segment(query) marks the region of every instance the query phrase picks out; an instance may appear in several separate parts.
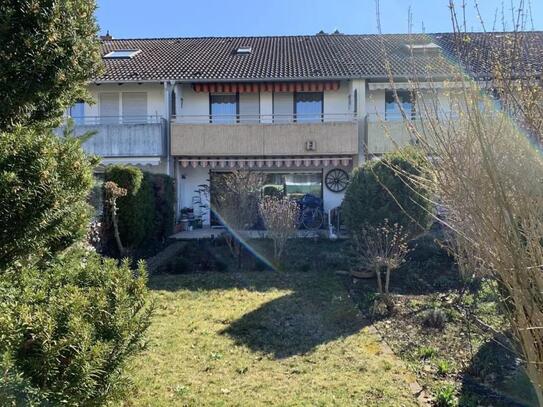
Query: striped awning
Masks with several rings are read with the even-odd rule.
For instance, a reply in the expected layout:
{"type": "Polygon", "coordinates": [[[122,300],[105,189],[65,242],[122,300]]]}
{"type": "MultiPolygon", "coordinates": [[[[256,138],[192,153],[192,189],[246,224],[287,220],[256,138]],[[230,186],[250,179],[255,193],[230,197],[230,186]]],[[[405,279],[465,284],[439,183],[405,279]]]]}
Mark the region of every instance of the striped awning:
{"type": "Polygon", "coordinates": [[[340,81],[301,81],[299,82],[273,82],[233,83],[194,83],[193,88],[196,92],[215,93],[245,93],[268,92],[317,92],[338,90],[340,86],[340,81]]]}
{"type": "Polygon", "coordinates": [[[280,168],[302,168],[334,166],[334,167],[341,166],[346,167],[350,165],[353,157],[341,156],[335,157],[287,157],[265,158],[237,157],[217,157],[207,158],[183,157],[179,158],[180,165],[184,168],[191,167],[196,168],[196,167],[225,169],[232,168],[263,169],[280,168]]]}

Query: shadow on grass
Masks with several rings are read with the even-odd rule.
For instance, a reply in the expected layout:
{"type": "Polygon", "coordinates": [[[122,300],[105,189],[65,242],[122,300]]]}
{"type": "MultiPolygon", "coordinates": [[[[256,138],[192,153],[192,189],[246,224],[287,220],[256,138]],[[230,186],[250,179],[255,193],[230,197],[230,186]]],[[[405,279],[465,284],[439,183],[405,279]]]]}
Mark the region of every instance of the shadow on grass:
{"type": "Polygon", "coordinates": [[[321,292],[311,289],[307,289],[290,294],[271,301],[230,324],[228,328],[224,329],[221,333],[230,337],[238,344],[247,346],[252,350],[272,355],[276,359],[286,358],[295,355],[302,355],[308,353],[318,346],[359,332],[367,324],[358,313],[348,297],[340,298],[337,291],[334,295],[328,289],[321,292]]]}
{"type": "Polygon", "coordinates": [[[346,293],[338,277],[330,267],[312,268],[307,271],[277,271],[271,270],[230,272],[207,272],[176,275],[161,274],[153,276],[148,284],[152,290],[174,292],[179,290],[200,291],[217,291],[244,290],[262,292],[273,290],[287,291],[284,296],[269,301],[232,322],[219,334],[229,336],[236,344],[247,346],[253,351],[268,354],[277,360],[310,352],[317,346],[355,334],[365,326],[365,322],[359,314],[358,310],[346,293]]]}

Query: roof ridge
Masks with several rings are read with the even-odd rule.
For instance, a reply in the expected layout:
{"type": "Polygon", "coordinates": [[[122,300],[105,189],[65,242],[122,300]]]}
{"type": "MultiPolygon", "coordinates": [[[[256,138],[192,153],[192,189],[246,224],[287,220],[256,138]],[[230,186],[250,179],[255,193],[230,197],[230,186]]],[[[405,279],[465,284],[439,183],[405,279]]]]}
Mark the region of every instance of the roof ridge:
{"type": "Polygon", "coordinates": [[[188,36],[184,37],[180,36],[168,37],[148,37],[116,38],[100,40],[103,42],[118,41],[141,41],[188,40],[192,40],[199,39],[203,40],[224,39],[260,39],[283,38],[319,38],[342,37],[368,37],[391,36],[432,36],[441,35],[464,34],[470,35],[479,34],[491,35],[510,34],[542,34],[543,30],[534,30],[532,31],[480,31],[458,32],[443,32],[421,33],[368,33],[350,34],[344,33],[336,34],[332,33],[328,34],[307,34],[285,35],[254,35],[232,36],[188,36]]]}

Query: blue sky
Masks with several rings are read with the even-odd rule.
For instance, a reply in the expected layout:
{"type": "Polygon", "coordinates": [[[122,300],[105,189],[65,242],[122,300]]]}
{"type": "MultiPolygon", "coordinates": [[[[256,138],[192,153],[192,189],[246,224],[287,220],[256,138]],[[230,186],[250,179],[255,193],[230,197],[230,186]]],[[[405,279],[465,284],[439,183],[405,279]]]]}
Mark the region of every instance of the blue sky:
{"type": "MultiPolygon", "coordinates": [[[[282,35],[314,34],[321,30],[328,32],[337,29],[345,33],[377,33],[375,0],[168,0],[98,0],[97,19],[103,34],[107,29],[116,38],[195,36],[282,35]]],[[[411,5],[413,32],[421,32],[423,24],[426,32],[450,31],[451,25],[448,0],[381,0],[381,22],[383,32],[408,32],[408,10],[411,5]]],[[[492,28],[498,10],[497,28],[501,30],[501,10],[502,0],[478,0],[488,29],[492,28]]],[[[532,0],[532,14],[535,29],[543,30],[543,0],[532,0]]],[[[481,27],[474,8],[474,0],[467,0],[467,24],[468,29],[480,31],[481,27]]],[[[507,29],[511,29],[511,10],[506,8],[507,29]]],[[[502,3],[510,4],[509,0],[502,3]]]]}

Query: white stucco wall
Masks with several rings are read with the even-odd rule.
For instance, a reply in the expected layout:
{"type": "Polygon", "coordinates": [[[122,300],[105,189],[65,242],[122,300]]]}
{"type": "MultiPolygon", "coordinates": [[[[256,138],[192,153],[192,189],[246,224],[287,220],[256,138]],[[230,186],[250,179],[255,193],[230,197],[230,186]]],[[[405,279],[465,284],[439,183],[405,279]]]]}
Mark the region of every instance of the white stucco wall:
{"type": "Polygon", "coordinates": [[[185,116],[186,120],[192,123],[209,123],[209,94],[204,92],[195,92],[190,84],[183,84],[181,88],[182,94],[181,93],[182,106],[177,108],[176,116],[179,116],[179,121],[183,121],[183,116],[185,116]]]}
{"type": "Polygon", "coordinates": [[[165,116],[164,96],[164,90],[163,85],[156,83],[146,83],[138,84],[126,83],[121,85],[115,84],[111,84],[89,85],[89,92],[94,100],[94,104],[85,104],[85,116],[100,116],[99,95],[101,93],[119,93],[119,111],[122,116],[122,92],[147,92],[147,115],[163,117],[165,116]]]}
{"type": "Polygon", "coordinates": [[[349,112],[349,94],[350,90],[348,82],[342,81],[338,90],[334,91],[325,91],[323,96],[324,100],[323,102],[324,120],[328,121],[349,120],[350,118],[345,114],[349,112]]]}
{"type": "Polygon", "coordinates": [[[260,92],[260,112],[262,116],[262,122],[267,123],[273,123],[273,92],[260,92]]]}
{"type": "MultiPolygon", "coordinates": [[[[193,207],[192,198],[197,195],[195,191],[198,189],[198,185],[204,184],[209,186],[209,169],[200,167],[194,168],[190,167],[184,168],[178,163],[177,164],[178,175],[177,178],[178,186],[177,190],[178,208],[178,212],[183,208],[187,207],[191,208],[193,207]]],[[[210,225],[210,212],[208,208],[207,215],[203,220],[204,225],[210,225]]],[[[205,203],[209,205],[209,201],[205,203]]]]}

